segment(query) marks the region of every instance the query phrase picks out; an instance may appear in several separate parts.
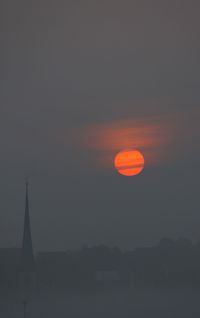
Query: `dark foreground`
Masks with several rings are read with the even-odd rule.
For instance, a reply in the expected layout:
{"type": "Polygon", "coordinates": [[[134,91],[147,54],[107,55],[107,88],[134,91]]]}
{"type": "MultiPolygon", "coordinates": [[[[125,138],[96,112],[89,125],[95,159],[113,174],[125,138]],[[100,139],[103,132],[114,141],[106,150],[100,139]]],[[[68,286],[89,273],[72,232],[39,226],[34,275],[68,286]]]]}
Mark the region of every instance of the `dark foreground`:
{"type": "MultiPolygon", "coordinates": [[[[119,290],[84,292],[56,293],[52,292],[48,294],[43,292],[35,296],[29,304],[27,311],[27,318],[62,318],[66,317],[75,318],[81,317],[96,318],[132,317],[151,318],[179,318],[193,318],[200,317],[200,289],[184,288],[182,289],[145,289],[119,290]]],[[[20,295],[15,293],[5,293],[1,295],[0,308],[0,318],[14,318],[23,317],[23,308],[20,295]]]]}

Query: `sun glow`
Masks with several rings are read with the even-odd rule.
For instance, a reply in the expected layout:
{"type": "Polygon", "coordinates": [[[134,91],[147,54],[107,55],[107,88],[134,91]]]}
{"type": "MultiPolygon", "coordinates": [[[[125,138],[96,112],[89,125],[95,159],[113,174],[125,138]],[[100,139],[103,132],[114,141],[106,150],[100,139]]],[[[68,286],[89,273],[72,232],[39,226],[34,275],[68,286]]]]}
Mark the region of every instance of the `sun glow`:
{"type": "MultiPolygon", "coordinates": [[[[114,158],[120,149],[126,151],[124,150],[134,151],[139,150],[145,159],[145,168],[157,165],[165,164],[175,159],[177,155],[177,144],[178,140],[177,138],[182,132],[182,125],[179,117],[174,114],[172,115],[158,115],[147,117],[143,117],[114,120],[106,123],[97,123],[90,125],[83,126],[75,135],[73,132],[74,138],[72,141],[74,145],[81,145],[81,150],[90,154],[91,163],[96,165],[96,168],[111,170],[113,170],[113,164],[114,158]]],[[[115,165],[115,167],[119,173],[131,175],[133,167],[130,167],[131,170],[126,169],[121,169],[121,172],[115,165]]],[[[142,171],[144,167],[140,166],[138,167],[134,166],[134,175],[138,174],[142,171]]]]}

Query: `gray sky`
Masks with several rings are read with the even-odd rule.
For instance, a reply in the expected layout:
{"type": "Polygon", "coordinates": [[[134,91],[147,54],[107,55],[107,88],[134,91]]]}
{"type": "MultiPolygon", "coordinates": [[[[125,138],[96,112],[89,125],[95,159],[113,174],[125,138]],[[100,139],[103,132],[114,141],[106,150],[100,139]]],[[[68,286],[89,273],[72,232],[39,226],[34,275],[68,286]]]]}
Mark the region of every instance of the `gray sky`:
{"type": "Polygon", "coordinates": [[[187,236],[195,240],[200,239],[199,192],[199,161],[200,157],[199,136],[200,101],[199,82],[200,68],[199,19],[200,1],[125,0],[77,1],[46,0],[26,1],[2,0],[0,11],[1,50],[0,55],[0,189],[1,193],[0,208],[0,246],[20,245],[24,210],[24,181],[27,176],[31,181],[30,194],[32,229],[35,249],[62,249],[102,243],[130,248],[140,245],[152,244],[164,236],[178,237],[187,236]],[[112,159],[117,151],[124,147],[120,134],[125,129],[143,129],[150,124],[156,131],[156,135],[146,134],[145,139],[160,139],[148,150],[144,144],[139,144],[147,158],[147,164],[143,173],[139,177],[125,178],[118,175],[109,160],[106,165],[102,164],[104,156],[112,159]],[[163,157],[153,163],[148,162],[149,150],[156,156],[161,152],[163,157]],[[108,145],[98,139],[99,134],[110,137],[108,145]]]}

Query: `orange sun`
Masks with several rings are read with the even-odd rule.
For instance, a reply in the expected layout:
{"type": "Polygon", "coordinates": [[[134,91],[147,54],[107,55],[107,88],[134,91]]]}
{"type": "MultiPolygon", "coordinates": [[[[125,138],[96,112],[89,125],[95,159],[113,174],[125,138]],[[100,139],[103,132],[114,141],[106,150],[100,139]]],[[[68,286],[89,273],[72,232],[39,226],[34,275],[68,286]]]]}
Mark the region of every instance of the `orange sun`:
{"type": "Polygon", "coordinates": [[[116,156],[114,162],[115,167],[120,174],[126,176],[133,176],[137,175],[142,172],[142,171],[144,168],[144,157],[140,151],[136,150],[121,150],[116,156]]]}

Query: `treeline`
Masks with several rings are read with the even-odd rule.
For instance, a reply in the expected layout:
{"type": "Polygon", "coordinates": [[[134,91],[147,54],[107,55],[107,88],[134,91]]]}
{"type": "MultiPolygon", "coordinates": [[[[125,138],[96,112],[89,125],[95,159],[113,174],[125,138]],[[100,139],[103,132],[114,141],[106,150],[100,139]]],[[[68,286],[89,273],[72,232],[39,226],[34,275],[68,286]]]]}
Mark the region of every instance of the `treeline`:
{"type": "Polygon", "coordinates": [[[200,243],[193,244],[189,239],[181,238],[174,240],[167,238],[162,238],[156,246],[139,248],[129,251],[122,251],[117,247],[112,248],[104,245],[89,247],[83,247],[82,249],[73,251],[50,253],[39,253],[37,258],[38,270],[40,280],[47,284],[53,285],[57,283],[70,286],[75,286],[112,285],[123,284],[132,286],[141,285],[176,285],[185,284],[200,285],[200,243]]]}
{"type": "MultiPolygon", "coordinates": [[[[78,250],[70,250],[59,252],[39,252],[35,257],[35,276],[38,288],[88,288],[100,286],[106,287],[111,286],[169,286],[192,285],[200,286],[200,243],[195,243],[185,238],[181,238],[174,240],[167,238],[163,238],[155,246],[149,247],[143,247],[128,251],[123,251],[116,247],[111,247],[104,245],[89,247],[86,246],[78,250]]],[[[18,285],[20,274],[20,261],[21,249],[14,248],[10,249],[0,249],[0,286],[10,285],[14,287],[18,285]]]]}

